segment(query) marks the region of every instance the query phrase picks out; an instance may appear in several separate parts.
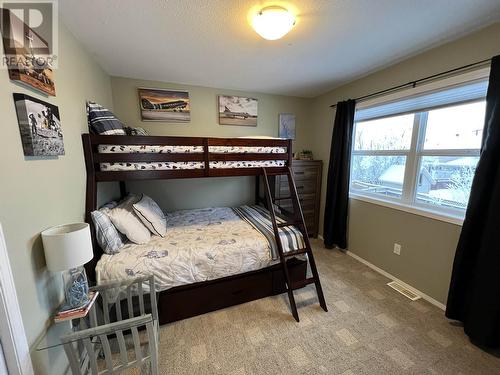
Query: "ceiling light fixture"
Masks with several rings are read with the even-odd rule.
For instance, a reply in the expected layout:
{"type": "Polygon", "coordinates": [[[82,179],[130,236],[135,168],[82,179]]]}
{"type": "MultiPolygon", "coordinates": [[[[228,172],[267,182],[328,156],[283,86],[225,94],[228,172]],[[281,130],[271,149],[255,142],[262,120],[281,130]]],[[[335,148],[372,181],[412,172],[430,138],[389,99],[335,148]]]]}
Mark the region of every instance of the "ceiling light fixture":
{"type": "Polygon", "coordinates": [[[260,10],[253,16],[252,25],[256,32],[265,39],[270,40],[276,40],[281,38],[287,34],[292,29],[296,22],[293,14],[285,8],[278,6],[269,6],[260,10]]]}

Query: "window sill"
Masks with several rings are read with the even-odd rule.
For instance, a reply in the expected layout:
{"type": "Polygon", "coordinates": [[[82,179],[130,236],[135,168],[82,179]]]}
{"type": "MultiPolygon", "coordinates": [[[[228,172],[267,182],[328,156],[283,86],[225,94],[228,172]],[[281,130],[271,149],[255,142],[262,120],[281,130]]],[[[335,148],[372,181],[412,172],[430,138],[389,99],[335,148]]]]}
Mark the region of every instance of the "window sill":
{"type": "Polygon", "coordinates": [[[374,204],[406,212],[417,215],[426,217],[460,226],[462,226],[464,218],[460,216],[448,215],[429,209],[421,208],[423,207],[412,206],[397,202],[382,199],[350,192],[349,194],[349,198],[374,204]]]}

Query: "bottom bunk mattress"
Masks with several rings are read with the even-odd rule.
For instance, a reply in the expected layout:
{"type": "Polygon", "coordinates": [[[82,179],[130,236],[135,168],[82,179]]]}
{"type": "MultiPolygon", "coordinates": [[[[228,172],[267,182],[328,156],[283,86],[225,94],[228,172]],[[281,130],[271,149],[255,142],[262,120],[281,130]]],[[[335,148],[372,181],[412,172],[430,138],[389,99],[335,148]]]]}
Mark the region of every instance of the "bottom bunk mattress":
{"type": "MultiPolygon", "coordinates": [[[[235,209],[226,207],[176,211],[167,215],[167,231],[165,237],[153,236],[149,243],[140,245],[130,243],[124,246],[118,254],[111,255],[103,254],[96,267],[97,284],[129,279],[154,274],[157,292],[178,286],[211,280],[261,269],[278,262],[276,248],[269,213],[263,208],[256,206],[244,206],[235,209]]],[[[300,231],[293,227],[280,228],[280,234],[285,252],[305,247],[300,231]]]]}

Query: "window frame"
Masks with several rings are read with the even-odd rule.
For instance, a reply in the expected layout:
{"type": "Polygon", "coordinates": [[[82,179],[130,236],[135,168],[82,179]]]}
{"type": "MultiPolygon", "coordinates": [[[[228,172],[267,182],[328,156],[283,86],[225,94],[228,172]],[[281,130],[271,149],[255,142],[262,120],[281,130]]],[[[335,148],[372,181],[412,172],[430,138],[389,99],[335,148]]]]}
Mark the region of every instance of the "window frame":
{"type": "MultiPolygon", "coordinates": [[[[401,197],[390,197],[364,191],[352,189],[352,167],[349,176],[349,198],[376,204],[459,225],[463,223],[465,209],[439,206],[417,200],[417,182],[422,161],[424,157],[431,156],[479,157],[480,149],[424,149],[424,144],[429,111],[440,108],[447,108],[465,104],[483,102],[486,96],[472,100],[458,101],[437,107],[428,108],[413,112],[414,118],[410,148],[405,150],[355,150],[356,138],[355,140],[357,123],[361,122],[402,115],[406,113],[395,113],[388,116],[365,118],[354,122],[351,156],[351,164],[354,156],[405,156],[405,171],[401,197]]],[[[468,77],[473,76],[475,82],[479,79],[485,80],[490,69],[481,69],[480,71],[463,74],[468,77]]],[[[387,100],[374,99],[375,104],[365,105],[361,108],[367,108],[385,104],[396,99],[392,93],[387,100]]],[[[448,86],[444,82],[440,84],[435,82],[428,85],[434,89],[448,86]]],[[[460,77],[453,77],[442,81],[455,83],[460,82],[460,77]]],[[[471,79],[465,79],[461,84],[473,83],[471,79]]],[[[399,93],[400,101],[409,96],[399,93]]],[[[426,93],[425,88],[420,88],[420,92],[426,93]]]]}

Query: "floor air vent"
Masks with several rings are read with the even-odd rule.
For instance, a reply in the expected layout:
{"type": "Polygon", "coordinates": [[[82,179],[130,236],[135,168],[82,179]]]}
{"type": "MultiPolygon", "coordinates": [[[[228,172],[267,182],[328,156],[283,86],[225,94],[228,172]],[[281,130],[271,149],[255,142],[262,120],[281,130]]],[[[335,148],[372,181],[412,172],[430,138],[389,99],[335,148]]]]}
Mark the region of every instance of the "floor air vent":
{"type": "Polygon", "coordinates": [[[413,301],[420,299],[421,297],[395,281],[393,281],[386,284],[389,286],[400,293],[408,298],[413,301]]]}

